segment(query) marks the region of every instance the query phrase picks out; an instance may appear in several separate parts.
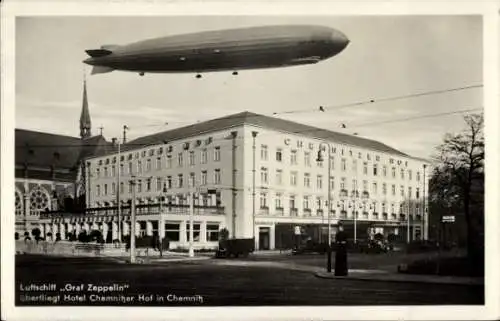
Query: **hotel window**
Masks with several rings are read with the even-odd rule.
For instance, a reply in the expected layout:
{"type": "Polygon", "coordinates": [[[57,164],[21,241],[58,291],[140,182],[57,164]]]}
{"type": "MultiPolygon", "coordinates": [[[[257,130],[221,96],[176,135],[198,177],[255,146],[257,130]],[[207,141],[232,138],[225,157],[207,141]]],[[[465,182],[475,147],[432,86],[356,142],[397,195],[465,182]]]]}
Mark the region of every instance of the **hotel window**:
{"type": "Polygon", "coordinates": [[[290,195],[289,202],[290,209],[296,209],[295,199],[295,195],[290,195]]]}
{"type": "Polygon", "coordinates": [[[111,176],[114,177],[116,176],[116,169],[115,165],[112,165],[111,170],[111,176]]]}
{"type": "Polygon", "coordinates": [[[220,228],[219,227],[219,223],[207,223],[206,228],[206,240],[210,242],[215,242],[219,240],[219,232],[220,228]]]}
{"type": "Polygon", "coordinates": [[[321,168],[323,167],[324,161],[320,161],[316,160],[316,165],[321,168]]]}
{"type": "Polygon", "coordinates": [[[152,186],[151,181],[151,179],[150,178],[146,180],[146,191],[149,192],[151,191],[151,184],[152,186]]]}
{"type": "Polygon", "coordinates": [[[383,195],[386,195],[387,193],[387,187],[386,183],[383,183],[382,186],[382,191],[383,195]]]}
{"type": "Polygon", "coordinates": [[[172,178],[171,176],[167,176],[167,188],[170,189],[171,189],[173,185],[172,182],[172,178]]]}
{"type": "Polygon", "coordinates": [[[400,187],[400,193],[403,198],[404,196],[404,187],[402,184],[400,187]]]}
{"type": "Polygon", "coordinates": [[[420,192],[419,188],[416,188],[416,198],[418,199],[420,196],[420,192]]]}
{"type": "Polygon", "coordinates": [[[281,162],[282,160],[282,150],[283,149],[279,148],[276,151],[276,161],[281,162]]]}
{"type": "Polygon", "coordinates": [[[159,192],[163,192],[162,189],[162,179],[161,177],[157,177],[156,182],[157,182],[156,185],[156,190],[159,192]]]}
{"type": "Polygon", "coordinates": [[[260,193],[260,208],[263,209],[264,209],[268,208],[267,203],[267,193],[260,193]]]}
{"type": "Polygon", "coordinates": [[[116,184],[113,182],[111,186],[112,187],[111,190],[112,195],[115,195],[116,193],[116,184]]]}
{"type": "Polygon", "coordinates": [[[368,171],[368,166],[366,162],[364,162],[363,167],[363,174],[366,175],[367,175],[368,171]]]}
{"type": "Polygon", "coordinates": [[[146,164],[146,172],[152,171],[151,170],[151,159],[147,159],[146,164]]]}
{"type": "Polygon", "coordinates": [[[344,177],[341,178],[340,189],[342,190],[346,189],[345,182],[346,184],[346,178],[344,177]]]}
{"type": "Polygon", "coordinates": [[[420,180],[420,172],[416,172],[416,181],[419,182],[420,180]]]}
{"type": "Polygon", "coordinates": [[[99,196],[101,195],[101,187],[102,186],[98,185],[96,187],[96,195],[99,196]]]}
{"type": "Polygon", "coordinates": [[[195,185],[195,173],[190,173],[189,183],[189,187],[194,187],[195,185]]]}
{"type": "Polygon", "coordinates": [[[282,184],[282,180],[283,174],[282,170],[278,169],[277,171],[276,169],[276,183],[277,185],[281,185],[282,184]]]}
{"type": "Polygon", "coordinates": [[[394,213],[392,214],[396,213],[395,210],[395,205],[393,202],[391,205],[391,213],[394,213]]]}
{"type": "Polygon", "coordinates": [[[355,159],[353,159],[352,168],[353,171],[356,172],[357,172],[357,160],[355,159]]]}
{"type": "Polygon", "coordinates": [[[303,208],[307,210],[308,209],[310,209],[309,198],[309,196],[304,196],[303,201],[303,208]]]}
{"type": "Polygon", "coordinates": [[[377,193],[377,191],[378,187],[376,182],[375,181],[372,185],[372,192],[375,196],[377,193]]]}
{"type": "Polygon", "coordinates": [[[412,171],[410,170],[408,170],[408,178],[411,182],[412,178],[412,171]]]}
{"type": "Polygon", "coordinates": [[[392,184],[391,188],[392,190],[392,195],[395,196],[396,194],[396,188],[395,184],[392,184]]]}
{"type": "Polygon", "coordinates": [[[98,168],[96,168],[96,177],[99,178],[100,176],[100,169],[98,168]]]}
{"type": "Polygon", "coordinates": [[[404,180],[404,169],[401,169],[400,174],[401,172],[401,179],[404,180]]]}
{"type": "Polygon", "coordinates": [[[156,169],[159,170],[161,169],[161,162],[162,164],[161,160],[161,157],[158,157],[156,161],[156,169]]]}
{"type": "Polygon", "coordinates": [[[296,165],[297,163],[297,152],[296,150],[292,150],[290,155],[291,163],[292,165],[296,165]]]}
{"type": "Polygon", "coordinates": [[[322,199],[321,197],[317,197],[316,202],[316,208],[319,209],[317,210],[322,209],[322,199]]]}
{"type": "Polygon", "coordinates": [[[367,180],[363,180],[363,191],[368,191],[368,182],[367,180]]]}
{"type": "Polygon", "coordinates": [[[193,166],[194,164],[195,166],[195,153],[194,151],[190,151],[189,156],[189,165],[193,166]]]}
{"type": "Polygon", "coordinates": [[[201,157],[200,163],[202,164],[206,164],[207,162],[207,149],[203,149],[201,152],[201,156],[200,159],[201,157]]]}
{"type": "Polygon", "coordinates": [[[382,169],[383,173],[383,176],[386,177],[387,175],[387,166],[384,165],[382,169]]]}
{"type": "Polygon", "coordinates": [[[104,184],[104,195],[107,195],[108,193],[108,185],[106,184],[104,184]]]}
{"type": "Polygon", "coordinates": [[[221,157],[221,152],[220,147],[215,147],[214,152],[214,161],[220,161],[221,157]]]}
{"type": "Polygon", "coordinates": [[[382,203],[382,213],[387,213],[387,211],[386,204],[384,203],[382,203]]]}
{"type": "Polygon", "coordinates": [[[412,194],[412,187],[408,187],[408,198],[410,198],[411,200],[412,194]]]}
{"type": "Polygon", "coordinates": [[[104,167],[104,177],[108,177],[108,168],[106,167],[104,167]]]}
{"type": "Polygon", "coordinates": [[[395,178],[396,176],[396,171],[395,167],[392,167],[391,172],[392,170],[392,178],[395,178]]]}
{"type": "Polygon", "coordinates": [[[178,223],[168,223],[166,224],[165,225],[165,237],[168,238],[169,241],[179,241],[180,239],[180,224],[178,223]]]}
{"type": "Polygon", "coordinates": [[[317,189],[322,189],[323,187],[323,183],[322,185],[323,180],[322,175],[317,175],[317,189]]]}
{"type": "MultiPolygon", "coordinates": [[[[193,241],[195,242],[199,242],[200,240],[200,224],[195,223],[194,225],[193,223],[193,241]]],[[[187,222],[186,225],[186,240],[189,241],[190,229],[191,227],[189,222],[187,222]]]]}
{"type": "Polygon", "coordinates": [[[137,192],[142,192],[142,181],[138,180],[137,182],[136,180],[137,188],[137,192]]]}
{"type": "Polygon", "coordinates": [[[124,164],[120,164],[120,175],[124,175],[124,164]]]}
{"type": "Polygon", "coordinates": [[[181,167],[183,166],[183,153],[178,153],[178,166],[181,167]]]}
{"type": "Polygon", "coordinates": [[[214,184],[221,184],[221,174],[220,169],[215,169],[214,174],[214,184]]]}
{"type": "Polygon", "coordinates": [[[342,171],[346,171],[346,159],[344,158],[342,158],[341,163],[341,167],[342,171]]]}
{"type": "Polygon", "coordinates": [[[311,166],[311,156],[310,152],[305,152],[304,155],[304,164],[309,167],[311,166]]]}
{"type": "Polygon", "coordinates": [[[261,170],[261,184],[268,184],[268,172],[267,168],[262,167],[261,170]]]}
{"type": "Polygon", "coordinates": [[[201,185],[207,185],[207,171],[202,171],[201,176],[201,185]]]}
{"type": "Polygon", "coordinates": [[[330,189],[333,190],[334,190],[334,186],[335,186],[334,182],[334,178],[332,175],[330,178],[330,189]]]}
{"type": "Polygon", "coordinates": [[[331,170],[334,170],[335,168],[335,159],[333,155],[331,158],[330,156],[330,164],[331,170]]]}
{"type": "Polygon", "coordinates": [[[142,167],[142,161],[140,160],[138,160],[137,167],[137,173],[142,173],[143,168],[142,167]]]}
{"type": "Polygon", "coordinates": [[[142,151],[141,156],[144,157],[146,156],[146,151],[144,151],[146,150],[142,151]]]}
{"type": "Polygon", "coordinates": [[[122,182],[120,182],[120,194],[123,194],[124,192],[124,183],[122,182]]]}
{"type": "Polygon", "coordinates": [[[133,186],[131,182],[129,182],[128,187],[128,193],[132,193],[133,191],[133,186]]]}
{"type": "Polygon", "coordinates": [[[297,174],[298,176],[297,172],[291,172],[290,179],[290,185],[292,186],[296,186],[297,184],[297,174]]]}
{"type": "Polygon", "coordinates": [[[184,184],[183,183],[183,174],[178,174],[178,188],[182,188],[184,184]]]}
{"type": "Polygon", "coordinates": [[[173,168],[172,167],[172,157],[173,156],[169,155],[167,157],[167,163],[166,165],[167,169],[173,168]]]}
{"type": "Polygon", "coordinates": [[[374,164],[373,167],[373,175],[376,176],[378,175],[378,168],[377,164],[374,164]]]}
{"type": "Polygon", "coordinates": [[[268,159],[268,146],[266,145],[261,145],[261,160],[263,160],[267,161],[268,159]]]}
{"type": "Polygon", "coordinates": [[[305,173],[304,176],[304,186],[306,187],[310,187],[310,175],[309,173],[305,173]]]}
{"type": "Polygon", "coordinates": [[[282,209],[282,194],[278,193],[276,193],[275,202],[275,208],[278,209],[282,209]]]}

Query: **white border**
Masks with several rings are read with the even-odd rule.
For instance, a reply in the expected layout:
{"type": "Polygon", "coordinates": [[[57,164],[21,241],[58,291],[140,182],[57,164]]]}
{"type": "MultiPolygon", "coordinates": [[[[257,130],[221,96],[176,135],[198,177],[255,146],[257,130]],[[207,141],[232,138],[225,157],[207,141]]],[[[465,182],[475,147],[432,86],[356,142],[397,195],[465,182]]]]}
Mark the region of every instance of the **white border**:
{"type": "Polygon", "coordinates": [[[159,0],[130,1],[122,0],[111,0],[105,4],[92,1],[78,3],[55,1],[51,3],[46,1],[30,2],[22,1],[3,3],[2,14],[2,58],[1,151],[1,191],[2,283],[2,320],[46,320],[73,319],[83,320],[118,319],[122,320],[167,319],[274,319],[324,319],[341,320],[356,319],[381,320],[399,319],[410,320],[443,320],[450,319],[459,320],[498,319],[500,315],[498,305],[500,284],[498,276],[500,251],[498,233],[500,229],[498,210],[498,171],[500,146],[496,140],[499,135],[499,103],[498,99],[499,49],[499,6],[495,1],[415,2],[374,1],[370,2],[354,1],[349,4],[306,1],[300,1],[272,3],[242,2],[235,3],[223,2],[173,3],[161,4],[159,0]],[[393,14],[397,15],[414,14],[479,14],[483,15],[484,49],[484,81],[486,133],[486,232],[487,241],[486,252],[486,307],[461,306],[419,307],[396,306],[392,307],[288,307],[176,308],[160,308],[130,307],[126,308],[86,307],[71,308],[65,307],[15,308],[14,303],[14,259],[14,244],[12,237],[14,226],[14,205],[14,177],[13,173],[14,165],[15,65],[15,17],[21,15],[96,15],[100,16],[171,15],[217,15],[221,14],[260,15],[355,15],[393,14]]]}

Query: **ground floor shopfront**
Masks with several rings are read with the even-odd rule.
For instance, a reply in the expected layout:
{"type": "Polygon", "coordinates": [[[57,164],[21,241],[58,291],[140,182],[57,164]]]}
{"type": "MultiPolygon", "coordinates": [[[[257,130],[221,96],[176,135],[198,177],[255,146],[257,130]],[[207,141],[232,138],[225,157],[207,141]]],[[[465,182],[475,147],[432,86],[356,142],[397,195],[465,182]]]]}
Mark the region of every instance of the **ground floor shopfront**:
{"type": "MultiPolygon", "coordinates": [[[[335,240],[335,236],[338,230],[339,220],[332,220],[329,227],[328,223],[320,222],[316,222],[310,219],[300,220],[296,219],[292,221],[272,221],[268,219],[261,219],[256,221],[255,232],[255,248],[261,250],[286,249],[291,249],[296,243],[297,235],[304,239],[310,239],[316,242],[328,242],[328,232],[330,228],[331,240],[335,240]]],[[[408,227],[406,223],[371,221],[354,221],[342,220],[341,222],[347,235],[350,240],[356,239],[357,241],[373,239],[378,232],[383,235],[385,239],[392,237],[402,241],[407,241],[408,227]]],[[[416,240],[421,238],[422,234],[422,229],[421,224],[410,224],[410,240],[416,240]]]]}

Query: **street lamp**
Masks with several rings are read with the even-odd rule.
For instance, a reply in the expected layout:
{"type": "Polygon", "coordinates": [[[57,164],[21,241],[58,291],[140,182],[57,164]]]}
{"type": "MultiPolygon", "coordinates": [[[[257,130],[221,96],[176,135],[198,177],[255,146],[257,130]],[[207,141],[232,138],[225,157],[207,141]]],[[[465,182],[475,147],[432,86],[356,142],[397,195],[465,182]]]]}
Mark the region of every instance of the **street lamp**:
{"type": "Polygon", "coordinates": [[[136,259],[135,254],[135,240],[136,218],[135,208],[136,196],[136,176],[132,176],[131,184],[132,186],[132,193],[131,212],[131,216],[130,237],[130,263],[135,263],[136,259]]]}
{"type": "Polygon", "coordinates": [[[359,194],[357,190],[353,190],[351,194],[353,204],[353,208],[354,226],[354,243],[358,242],[357,241],[357,199],[359,196],[359,194]]]}
{"type": "Polygon", "coordinates": [[[331,273],[332,265],[332,254],[331,241],[332,243],[331,236],[331,220],[330,216],[331,202],[331,181],[330,183],[331,166],[330,151],[331,149],[329,144],[325,142],[321,142],[319,147],[317,159],[318,162],[322,162],[324,160],[321,153],[321,146],[326,145],[328,151],[327,180],[328,187],[327,190],[327,212],[328,218],[327,216],[328,228],[328,236],[327,257],[327,272],[331,273]]]}
{"type": "Polygon", "coordinates": [[[117,199],[117,207],[118,229],[118,239],[121,244],[122,240],[122,236],[121,227],[122,222],[121,217],[121,201],[120,197],[121,189],[120,185],[121,181],[121,144],[119,139],[117,138],[112,139],[116,142],[117,146],[117,156],[118,160],[117,162],[118,166],[117,171],[117,191],[116,195],[117,199]]]}
{"type": "Polygon", "coordinates": [[[160,245],[159,248],[160,252],[160,256],[162,256],[163,244],[163,240],[165,232],[164,229],[163,212],[162,214],[163,208],[163,203],[165,196],[167,192],[167,188],[166,183],[163,183],[163,188],[161,192],[159,203],[159,224],[158,228],[159,236],[159,241],[160,245]]]}

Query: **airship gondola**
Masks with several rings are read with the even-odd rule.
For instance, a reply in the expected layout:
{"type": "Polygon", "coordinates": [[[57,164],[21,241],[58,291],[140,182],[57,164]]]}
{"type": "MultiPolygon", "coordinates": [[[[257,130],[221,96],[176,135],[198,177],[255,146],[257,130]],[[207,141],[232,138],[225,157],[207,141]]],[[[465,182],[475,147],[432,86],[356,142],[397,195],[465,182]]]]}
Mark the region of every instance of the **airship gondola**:
{"type": "Polygon", "coordinates": [[[349,43],[348,38],[340,31],[325,26],[291,25],[283,26],[267,26],[200,32],[145,40],[125,45],[105,45],[98,49],[85,50],[90,57],[83,62],[93,66],[92,74],[111,72],[115,70],[137,72],[141,74],[148,73],[196,73],[201,77],[200,73],[218,71],[232,71],[235,76],[239,70],[283,67],[317,63],[322,60],[335,56],[343,50],[349,43]]]}

